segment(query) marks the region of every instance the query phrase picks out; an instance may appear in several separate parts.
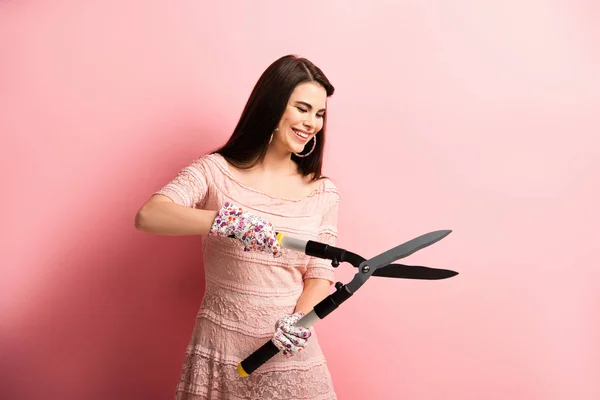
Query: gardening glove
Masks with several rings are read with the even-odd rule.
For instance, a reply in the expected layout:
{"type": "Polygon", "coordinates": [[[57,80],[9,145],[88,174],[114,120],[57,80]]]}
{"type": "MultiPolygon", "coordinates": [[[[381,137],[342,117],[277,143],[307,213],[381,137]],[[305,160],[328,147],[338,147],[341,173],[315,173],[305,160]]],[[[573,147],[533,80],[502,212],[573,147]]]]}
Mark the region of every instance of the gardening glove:
{"type": "Polygon", "coordinates": [[[242,242],[244,246],[244,251],[258,251],[272,254],[276,258],[282,256],[282,249],[280,244],[277,239],[277,234],[272,224],[268,221],[245,210],[245,209],[230,202],[226,202],[219,211],[210,229],[209,236],[234,237],[242,242]]]}
{"type": "Polygon", "coordinates": [[[272,339],[272,341],[280,351],[283,351],[283,355],[288,358],[303,350],[307,342],[311,335],[311,332],[309,328],[302,327],[293,325],[299,321],[305,314],[301,312],[298,312],[291,315],[285,316],[279,319],[275,325],[276,331],[272,339]]]}

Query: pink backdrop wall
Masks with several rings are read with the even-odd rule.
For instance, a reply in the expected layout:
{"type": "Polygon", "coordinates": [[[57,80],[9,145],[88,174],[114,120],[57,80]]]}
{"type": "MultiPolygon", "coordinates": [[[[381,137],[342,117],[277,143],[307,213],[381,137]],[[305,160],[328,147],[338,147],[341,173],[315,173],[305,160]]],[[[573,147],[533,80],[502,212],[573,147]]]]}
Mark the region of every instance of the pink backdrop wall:
{"type": "MultiPolygon", "coordinates": [[[[308,57],[324,69],[338,90],[330,102],[329,150],[325,170],[343,191],[339,245],[369,256],[430,230],[453,228],[454,233],[438,244],[411,257],[410,262],[458,269],[459,277],[439,282],[373,280],[318,327],[340,399],[600,399],[600,262],[598,241],[600,172],[599,152],[600,98],[599,6],[589,1],[544,1],[465,2],[435,1],[313,2],[73,1],[8,1],[0,3],[0,112],[2,195],[0,310],[0,399],[170,399],[204,286],[198,238],[153,237],[133,230],[133,215],[144,200],[190,160],[222,143],[229,135],[256,79],[271,61],[291,52],[308,57]]],[[[346,282],[353,272],[344,265],[337,277],[346,282]]]]}

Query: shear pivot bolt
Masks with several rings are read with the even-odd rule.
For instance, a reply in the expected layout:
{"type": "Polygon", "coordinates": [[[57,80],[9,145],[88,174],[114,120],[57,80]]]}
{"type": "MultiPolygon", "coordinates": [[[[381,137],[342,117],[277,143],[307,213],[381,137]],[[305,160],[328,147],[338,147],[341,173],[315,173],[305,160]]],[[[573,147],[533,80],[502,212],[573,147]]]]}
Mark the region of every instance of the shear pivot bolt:
{"type": "Polygon", "coordinates": [[[370,268],[368,265],[364,265],[362,268],[362,272],[365,273],[367,273],[370,269],[370,268]]]}

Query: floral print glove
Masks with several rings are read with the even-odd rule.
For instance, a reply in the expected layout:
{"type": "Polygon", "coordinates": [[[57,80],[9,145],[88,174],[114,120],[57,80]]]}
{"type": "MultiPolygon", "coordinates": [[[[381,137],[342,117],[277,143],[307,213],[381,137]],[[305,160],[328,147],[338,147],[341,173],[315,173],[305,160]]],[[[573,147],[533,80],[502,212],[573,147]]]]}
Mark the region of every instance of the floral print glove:
{"type": "Polygon", "coordinates": [[[276,331],[272,339],[272,341],[283,354],[288,359],[303,349],[311,335],[310,329],[293,325],[299,321],[305,314],[301,312],[298,312],[291,315],[285,316],[278,320],[275,327],[276,331]]]}
{"type": "Polygon", "coordinates": [[[282,249],[280,244],[277,239],[277,234],[271,222],[250,213],[243,208],[227,201],[219,211],[214,221],[208,236],[234,237],[242,242],[244,246],[244,251],[257,251],[271,253],[275,257],[280,257],[282,254],[282,249]]]}

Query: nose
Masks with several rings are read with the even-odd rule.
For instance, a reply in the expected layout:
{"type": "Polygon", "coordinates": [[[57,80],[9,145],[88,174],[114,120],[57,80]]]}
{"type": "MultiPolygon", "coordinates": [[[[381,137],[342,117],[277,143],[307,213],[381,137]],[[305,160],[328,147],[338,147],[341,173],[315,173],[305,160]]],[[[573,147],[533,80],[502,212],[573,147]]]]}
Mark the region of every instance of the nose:
{"type": "Polygon", "coordinates": [[[313,129],[313,128],[315,125],[314,116],[310,115],[311,116],[307,116],[307,118],[304,122],[304,126],[308,129],[313,129]]]}

